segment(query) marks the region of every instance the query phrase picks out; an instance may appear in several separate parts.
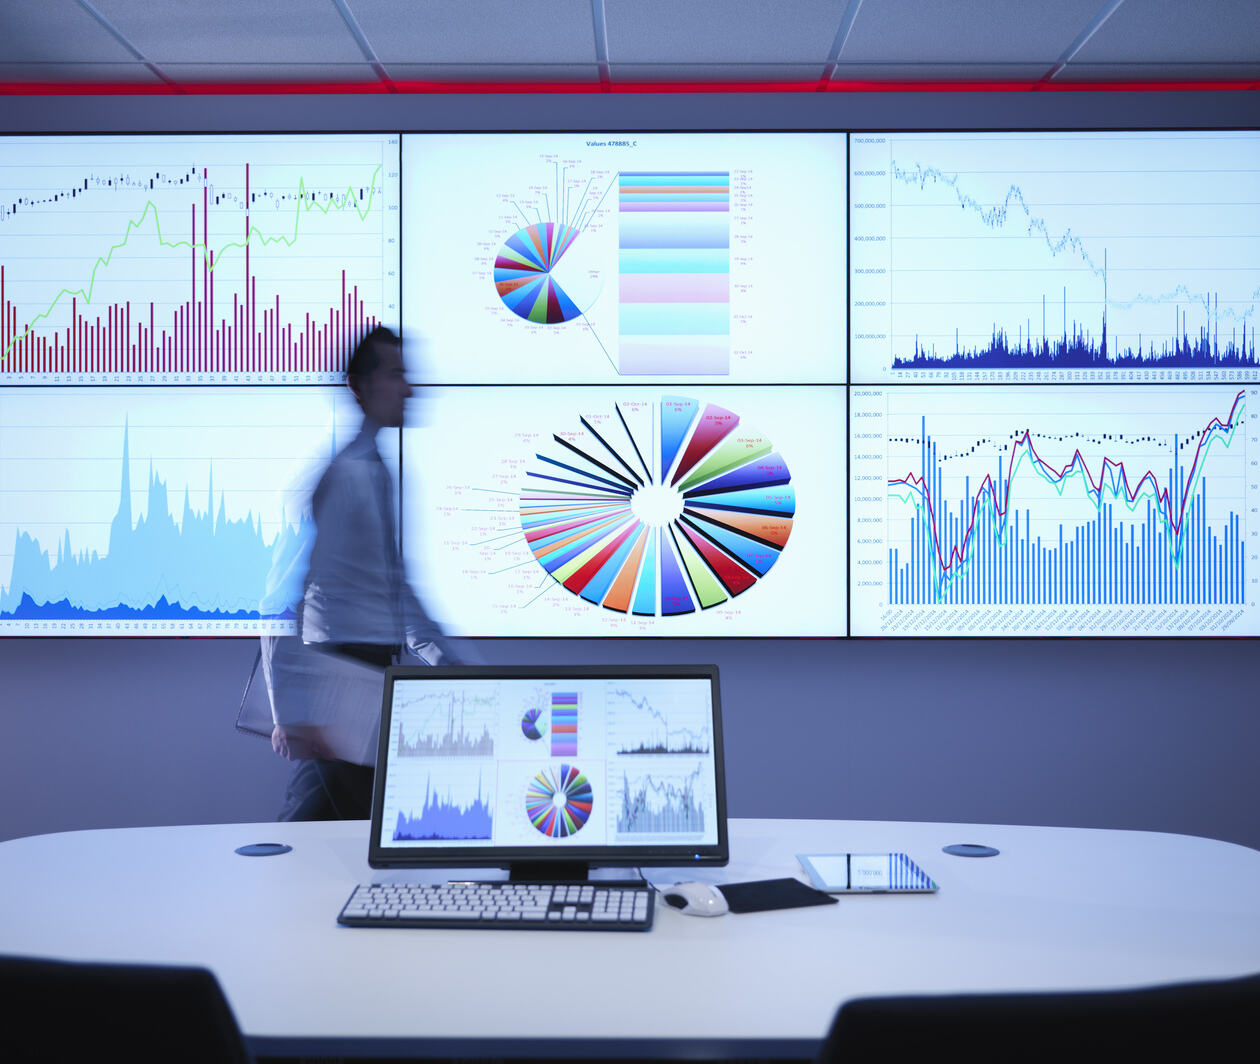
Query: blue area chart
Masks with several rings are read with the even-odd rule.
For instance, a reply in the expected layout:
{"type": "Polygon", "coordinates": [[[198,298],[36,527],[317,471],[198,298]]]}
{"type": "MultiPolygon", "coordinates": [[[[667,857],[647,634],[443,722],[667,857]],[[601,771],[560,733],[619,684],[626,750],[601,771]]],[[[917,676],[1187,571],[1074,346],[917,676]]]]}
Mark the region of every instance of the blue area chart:
{"type": "Polygon", "coordinates": [[[490,805],[479,787],[477,797],[468,803],[460,804],[450,796],[440,796],[432,790],[431,781],[426,781],[425,802],[418,813],[413,810],[410,814],[399,811],[393,835],[393,841],[453,841],[490,839],[492,835],[493,821],[490,805]]]}
{"type": "Polygon", "coordinates": [[[596,431],[588,418],[579,419],[590,441],[576,444],[556,434],[554,455],[536,454],[539,463],[520,495],[520,520],[530,551],[553,579],[575,595],[612,611],[645,616],[680,615],[714,607],[753,588],[776,564],[791,534],[797,501],[787,464],[767,437],[745,426],[735,412],[690,398],[669,396],[660,401],[654,439],[636,437],[619,408],[615,410],[620,434],[615,440],[596,431]]]}
{"type": "Polygon", "coordinates": [[[266,615],[262,606],[273,567],[286,568],[298,563],[313,536],[313,526],[305,517],[267,540],[256,517],[228,518],[223,491],[216,502],[212,471],[208,476],[205,507],[196,509],[186,488],[177,521],[170,508],[166,483],[150,468],[145,513],[133,516],[128,437],[124,428],[117,510],[111,522],[107,552],[77,550],[68,528],[55,544],[45,545],[23,530],[17,532],[10,582],[0,590],[0,621],[82,620],[113,621],[132,619],[199,622],[293,617],[292,603],[280,602],[266,615]]]}

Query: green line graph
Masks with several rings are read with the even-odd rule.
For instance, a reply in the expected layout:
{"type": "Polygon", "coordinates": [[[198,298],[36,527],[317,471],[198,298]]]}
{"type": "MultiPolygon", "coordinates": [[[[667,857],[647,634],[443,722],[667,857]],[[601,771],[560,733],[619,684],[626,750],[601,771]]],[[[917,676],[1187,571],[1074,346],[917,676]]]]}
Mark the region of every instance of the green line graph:
{"type": "Polygon", "coordinates": [[[314,384],[334,376],[356,334],[382,321],[398,322],[398,193],[397,138],[376,134],[321,137],[138,137],[121,148],[107,138],[47,138],[29,145],[22,162],[0,164],[0,383],[28,383],[105,381],[101,375],[124,374],[127,380],[209,382],[205,374],[320,373],[314,384]]]}

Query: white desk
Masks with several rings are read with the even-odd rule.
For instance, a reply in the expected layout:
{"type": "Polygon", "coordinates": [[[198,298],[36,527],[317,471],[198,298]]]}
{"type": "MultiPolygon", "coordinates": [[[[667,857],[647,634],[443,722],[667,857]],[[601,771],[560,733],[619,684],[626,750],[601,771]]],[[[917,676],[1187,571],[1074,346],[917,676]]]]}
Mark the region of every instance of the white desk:
{"type": "Polygon", "coordinates": [[[816,1051],[838,1005],[850,997],[923,992],[1112,988],[1245,975],[1260,971],[1260,852],[1219,841],[1155,833],[999,826],[856,822],[732,820],[730,867],[689,874],[648,870],[658,884],[693,877],[725,882],[799,874],[795,852],[906,850],[942,885],[938,895],[843,897],[839,905],[697,920],[660,905],[649,934],[345,929],[334,920],[354,884],[374,877],[366,862],[366,823],[229,825],[74,832],[0,842],[0,951],[58,958],[205,965],[217,974],[254,1049],[261,1054],[528,1056],[702,1055],[808,1057],[816,1051]],[[288,841],[294,852],[280,857],[240,858],[233,848],[255,841],[288,841]],[[1002,849],[995,859],[944,856],[942,844],[979,841],[1002,849]]]}

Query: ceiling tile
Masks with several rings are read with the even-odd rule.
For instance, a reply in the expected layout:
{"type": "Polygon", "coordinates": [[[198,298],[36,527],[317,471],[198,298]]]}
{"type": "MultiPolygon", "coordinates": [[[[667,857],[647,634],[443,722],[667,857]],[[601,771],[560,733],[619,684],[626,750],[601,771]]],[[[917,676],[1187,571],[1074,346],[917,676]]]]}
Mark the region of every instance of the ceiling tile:
{"type": "Polygon", "coordinates": [[[963,4],[938,0],[868,0],[861,7],[841,53],[840,60],[912,63],[953,62],[1037,63],[1052,64],[1065,51],[1103,6],[1103,0],[970,0],[963,4]]]}
{"type": "Polygon", "coordinates": [[[160,65],[167,63],[216,63],[285,62],[308,63],[364,61],[362,52],[332,0],[215,0],[211,3],[194,0],[93,0],[94,5],[146,58],[160,65]]]}
{"type": "Polygon", "coordinates": [[[135,57],[75,0],[44,0],[43,4],[3,0],[3,13],[0,18],[0,62],[27,61],[130,61],[135,57]]]}
{"type": "Polygon", "coordinates": [[[1260,81],[1260,60],[1249,63],[1071,63],[1055,77],[1054,82],[1097,81],[1101,82],[1122,81],[1260,81]]]}
{"type": "Polygon", "coordinates": [[[860,63],[842,62],[837,65],[832,81],[956,82],[961,81],[990,82],[1037,82],[1049,72],[1051,65],[1044,63],[1027,64],[1009,63],[860,63]]]}
{"type": "Polygon", "coordinates": [[[825,65],[846,7],[840,0],[604,0],[609,58],[613,63],[705,63],[812,62],[825,65]]]}
{"type": "Polygon", "coordinates": [[[302,83],[353,83],[379,81],[379,76],[373,67],[364,60],[357,63],[166,63],[157,65],[161,72],[178,84],[251,83],[265,84],[302,83]]]}
{"type": "Polygon", "coordinates": [[[391,79],[398,82],[418,81],[423,82],[556,83],[599,84],[600,78],[598,66],[594,63],[582,64],[415,64],[391,63],[385,65],[386,72],[391,79]]]}
{"type": "Polygon", "coordinates": [[[825,71],[826,63],[818,62],[794,64],[782,63],[729,64],[713,63],[614,63],[609,65],[612,83],[630,84],[667,81],[685,83],[819,83],[825,71]]]}
{"type": "Polygon", "coordinates": [[[384,63],[455,63],[474,64],[593,63],[597,60],[591,0],[429,0],[425,3],[400,4],[395,0],[347,0],[347,5],[379,59],[384,63]]]}
{"type": "Polygon", "coordinates": [[[1252,62],[1260,55],[1260,3],[1254,0],[1126,0],[1073,58],[1080,62],[1130,61],[1135,62],[1252,62]]]}
{"type": "Polygon", "coordinates": [[[0,81],[51,84],[148,84],[161,85],[163,81],[146,65],[138,60],[125,63],[98,63],[94,62],[70,63],[12,63],[0,62],[0,81]]]}

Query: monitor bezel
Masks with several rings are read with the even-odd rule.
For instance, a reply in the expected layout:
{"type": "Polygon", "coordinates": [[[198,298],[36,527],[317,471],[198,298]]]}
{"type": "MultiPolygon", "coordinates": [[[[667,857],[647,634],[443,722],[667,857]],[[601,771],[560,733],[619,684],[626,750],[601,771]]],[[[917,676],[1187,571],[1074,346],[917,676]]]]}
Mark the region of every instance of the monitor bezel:
{"type": "Polygon", "coordinates": [[[370,830],[368,864],[373,868],[510,868],[515,864],[567,866],[577,863],[616,868],[725,865],[729,862],[723,742],[718,667],[714,665],[603,665],[555,666],[452,665],[448,666],[392,666],[386,670],[378,740],[370,830]],[[381,845],[386,760],[392,732],[391,717],[393,688],[396,680],[431,680],[578,680],[709,679],[712,705],[712,754],[714,767],[716,843],[705,845],[566,846],[562,848],[494,846],[486,847],[450,846],[415,849],[381,845]]]}

